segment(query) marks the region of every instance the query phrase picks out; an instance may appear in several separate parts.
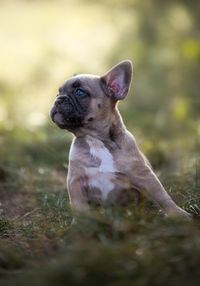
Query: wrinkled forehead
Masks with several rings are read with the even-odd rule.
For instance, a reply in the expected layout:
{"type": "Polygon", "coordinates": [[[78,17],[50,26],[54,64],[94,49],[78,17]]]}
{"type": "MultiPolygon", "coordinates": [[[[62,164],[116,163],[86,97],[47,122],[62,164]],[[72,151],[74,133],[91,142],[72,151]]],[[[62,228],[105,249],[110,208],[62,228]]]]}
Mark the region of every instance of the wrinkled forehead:
{"type": "Polygon", "coordinates": [[[66,92],[75,88],[79,88],[85,90],[89,92],[98,92],[101,88],[100,83],[99,76],[90,75],[86,74],[80,74],[82,75],[77,75],[72,77],[68,79],[60,86],[59,91],[60,92],[66,92]]]}

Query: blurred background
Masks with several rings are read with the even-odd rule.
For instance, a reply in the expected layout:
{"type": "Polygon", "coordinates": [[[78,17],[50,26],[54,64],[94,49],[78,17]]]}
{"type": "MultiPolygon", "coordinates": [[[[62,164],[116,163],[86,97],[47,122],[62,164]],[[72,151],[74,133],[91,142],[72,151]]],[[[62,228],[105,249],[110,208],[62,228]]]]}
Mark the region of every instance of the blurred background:
{"type": "Polygon", "coordinates": [[[158,171],[167,168],[168,172],[180,169],[198,167],[198,161],[200,142],[200,7],[199,1],[177,0],[160,1],[118,0],[101,0],[97,1],[85,0],[59,0],[55,1],[37,0],[1,0],[0,5],[0,136],[0,162],[2,178],[6,167],[37,167],[67,168],[67,153],[72,137],[68,132],[58,129],[50,120],[49,113],[59,86],[64,80],[75,72],[84,73],[102,74],[121,60],[129,59],[133,61],[134,73],[131,91],[125,101],[121,102],[119,107],[128,128],[135,136],[140,147],[145,153],[158,171]]]}
{"type": "Polygon", "coordinates": [[[127,98],[118,105],[127,127],[135,136],[139,146],[151,162],[165,188],[178,205],[195,214],[200,214],[200,17],[200,1],[178,0],[92,0],[0,0],[0,277],[4,279],[0,285],[66,285],[66,281],[71,285],[170,285],[199,285],[200,246],[199,241],[200,233],[199,224],[180,222],[160,215],[150,202],[142,203],[139,207],[133,206],[123,212],[104,208],[100,209],[97,218],[82,218],[79,223],[71,226],[72,217],[65,185],[68,163],[68,153],[72,138],[70,133],[60,129],[51,122],[49,112],[61,83],[75,72],[82,73],[102,74],[120,61],[126,59],[132,60],[134,71],[132,86],[127,98]],[[36,284],[34,279],[41,280],[40,275],[27,276],[23,282],[16,280],[18,276],[22,276],[36,268],[48,280],[36,284]]]}

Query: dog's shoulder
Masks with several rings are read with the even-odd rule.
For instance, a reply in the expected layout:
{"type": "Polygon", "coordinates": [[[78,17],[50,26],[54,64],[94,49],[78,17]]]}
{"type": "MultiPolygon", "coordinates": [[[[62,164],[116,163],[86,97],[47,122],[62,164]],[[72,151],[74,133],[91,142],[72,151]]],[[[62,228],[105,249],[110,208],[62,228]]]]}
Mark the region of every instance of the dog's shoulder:
{"type": "Polygon", "coordinates": [[[80,158],[81,158],[89,152],[89,146],[87,142],[84,138],[77,138],[75,137],[72,142],[70,149],[69,156],[69,160],[80,160],[80,158]]]}

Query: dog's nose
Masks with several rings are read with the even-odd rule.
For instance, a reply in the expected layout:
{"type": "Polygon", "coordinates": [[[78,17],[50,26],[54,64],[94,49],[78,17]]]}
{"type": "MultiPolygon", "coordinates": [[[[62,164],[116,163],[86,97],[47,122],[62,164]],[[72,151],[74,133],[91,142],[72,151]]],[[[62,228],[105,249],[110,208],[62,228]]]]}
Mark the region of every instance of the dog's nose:
{"type": "Polygon", "coordinates": [[[56,99],[55,104],[57,106],[62,103],[63,103],[63,102],[66,98],[66,96],[64,95],[58,95],[56,99]]]}

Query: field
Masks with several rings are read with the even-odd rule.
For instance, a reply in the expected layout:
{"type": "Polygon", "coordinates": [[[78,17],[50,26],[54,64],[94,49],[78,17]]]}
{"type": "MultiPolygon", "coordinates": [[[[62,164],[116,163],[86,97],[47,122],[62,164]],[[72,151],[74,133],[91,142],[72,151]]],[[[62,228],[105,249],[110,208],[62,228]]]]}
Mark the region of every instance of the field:
{"type": "Polygon", "coordinates": [[[126,208],[113,208],[103,207],[96,209],[94,217],[83,215],[72,225],[72,215],[68,199],[66,185],[66,176],[68,168],[68,153],[72,137],[69,133],[59,129],[50,121],[49,110],[57,93],[57,89],[64,79],[75,72],[102,74],[119,61],[128,58],[132,60],[134,68],[133,84],[127,99],[119,104],[120,111],[128,128],[135,136],[139,146],[151,162],[163,185],[177,204],[189,212],[196,215],[200,214],[200,101],[199,93],[200,29],[199,3],[186,1],[161,1],[113,0],[89,1],[83,0],[55,1],[2,0],[0,4],[0,41],[1,47],[0,64],[0,286],[35,285],[109,285],[113,286],[174,285],[200,285],[200,219],[195,219],[191,222],[180,221],[166,216],[144,198],[140,205],[126,208]]]}

